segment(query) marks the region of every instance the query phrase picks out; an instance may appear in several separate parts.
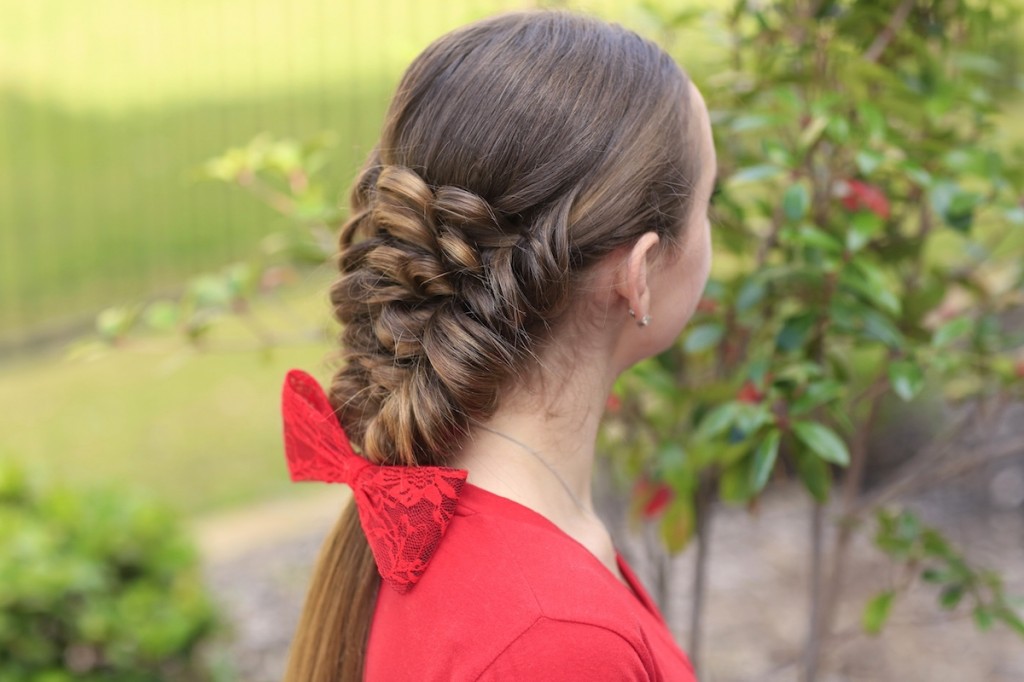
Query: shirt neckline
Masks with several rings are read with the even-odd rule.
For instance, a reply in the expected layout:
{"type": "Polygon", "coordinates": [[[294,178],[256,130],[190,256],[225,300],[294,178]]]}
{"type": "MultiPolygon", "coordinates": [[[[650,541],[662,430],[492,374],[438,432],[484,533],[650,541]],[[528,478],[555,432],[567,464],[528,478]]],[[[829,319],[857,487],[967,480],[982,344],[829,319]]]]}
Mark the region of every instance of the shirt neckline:
{"type": "Polygon", "coordinates": [[[652,599],[624,559],[618,549],[614,547],[617,565],[628,585],[624,584],[611,572],[605,564],[584,545],[570,535],[542,514],[520,503],[466,481],[463,485],[459,498],[459,506],[474,512],[479,511],[483,508],[500,512],[505,516],[529,523],[554,532],[575,544],[602,570],[604,575],[620,587],[632,592],[631,596],[639,601],[644,608],[659,619],[664,620],[652,599]]]}

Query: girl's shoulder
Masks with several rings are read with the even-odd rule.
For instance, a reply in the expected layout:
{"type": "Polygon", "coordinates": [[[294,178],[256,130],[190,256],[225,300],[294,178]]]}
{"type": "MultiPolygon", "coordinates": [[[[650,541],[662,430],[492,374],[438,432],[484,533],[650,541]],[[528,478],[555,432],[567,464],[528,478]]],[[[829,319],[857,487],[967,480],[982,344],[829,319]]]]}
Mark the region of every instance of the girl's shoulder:
{"type": "Polygon", "coordinates": [[[664,668],[691,671],[656,610],[618,580],[594,555],[543,517],[517,503],[468,485],[456,515],[418,583],[405,595],[382,585],[371,627],[367,660],[367,679],[396,680],[554,679],[623,680],[689,679],[682,675],[661,675],[664,668]],[[582,677],[565,677],[578,668],[582,677]],[[592,674],[597,664],[606,676],[592,674]],[[526,666],[537,674],[525,677],[526,666]],[[559,666],[557,675],[551,675],[552,666],[559,666]],[[396,642],[402,642],[399,656],[396,642]]]}

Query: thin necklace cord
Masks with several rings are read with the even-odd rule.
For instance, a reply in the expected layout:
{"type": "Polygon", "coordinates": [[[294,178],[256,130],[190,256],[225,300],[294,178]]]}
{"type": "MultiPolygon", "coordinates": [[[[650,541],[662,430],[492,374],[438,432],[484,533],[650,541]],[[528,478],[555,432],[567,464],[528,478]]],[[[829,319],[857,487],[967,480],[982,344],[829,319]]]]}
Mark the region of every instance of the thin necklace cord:
{"type": "Polygon", "coordinates": [[[541,462],[544,467],[549,470],[570,497],[577,508],[584,514],[591,517],[593,513],[585,508],[573,492],[570,487],[553,467],[539,452],[515,438],[499,431],[481,424],[477,424],[478,427],[505,439],[520,447],[532,455],[541,462]]]}

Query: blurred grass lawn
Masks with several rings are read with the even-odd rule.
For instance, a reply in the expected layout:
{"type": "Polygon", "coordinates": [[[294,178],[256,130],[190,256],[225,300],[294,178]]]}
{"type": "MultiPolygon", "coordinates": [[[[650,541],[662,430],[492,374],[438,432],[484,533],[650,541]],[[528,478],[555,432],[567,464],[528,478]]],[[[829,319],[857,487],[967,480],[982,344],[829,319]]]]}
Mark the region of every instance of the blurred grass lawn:
{"type": "Polygon", "coordinates": [[[402,68],[429,40],[466,20],[514,3],[510,0],[294,2],[279,0],[162,0],[140,3],[117,0],[0,0],[0,130],[19,132],[0,143],[0,167],[18,170],[0,175],[0,341],[27,328],[67,323],[120,297],[172,287],[184,277],[235,258],[279,222],[273,214],[241,194],[212,182],[196,183],[189,172],[205,160],[266,130],[278,136],[310,137],[324,130],[338,131],[343,141],[333,152],[330,189],[337,196],[374,141],[389,94],[402,68]]]}
{"type": "MultiPolygon", "coordinates": [[[[289,482],[283,455],[279,399],[283,376],[290,367],[304,368],[324,383],[330,379],[324,362],[332,345],[322,333],[323,341],[265,351],[239,351],[238,346],[255,347],[255,339],[233,318],[215,326],[210,346],[232,348],[225,352],[195,352],[174,336],[132,340],[127,346],[87,359],[70,360],[63,357],[38,357],[0,365],[0,457],[11,456],[47,478],[75,484],[116,484],[144,488],[190,516],[288,494],[301,494],[302,487],[289,482]]],[[[322,273],[280,294],[288,309],[272,296],[257,302],[253,313],[281,334],[327,328],[331,320],[325,291],[330,280],[322,273]]]]}

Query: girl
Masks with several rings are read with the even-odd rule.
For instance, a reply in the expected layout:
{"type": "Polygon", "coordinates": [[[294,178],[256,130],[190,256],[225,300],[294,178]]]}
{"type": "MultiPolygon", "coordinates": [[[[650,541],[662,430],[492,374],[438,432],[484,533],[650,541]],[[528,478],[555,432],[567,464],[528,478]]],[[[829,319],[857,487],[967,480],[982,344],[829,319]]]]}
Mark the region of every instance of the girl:
{"type": "Polygon", "coordinates": [[[498,16],[464,27],[437,40],[410,65],[393,98],[381,136],[352,192],[350,218],[340,231],[339,277],[330,294],[342,331],[343,364],[325,393],[310,375],[293,369],[286,378],[283,400],[286,449],[293,479],[349,483],[355,495],[322,550],[293,647],[287,677],[290,682],[353,680],[694,680],[693,671],[648,595],[617,551],[592,506],[590,483],[599,418],[615,379],[626,368],[671,346],[694,311],[709,274],[711,256],[707,210],[717,169],[708,116],[702,96],[672,59],[655,45],[618,26],[568,13],[530,12],[498,16]]]}

